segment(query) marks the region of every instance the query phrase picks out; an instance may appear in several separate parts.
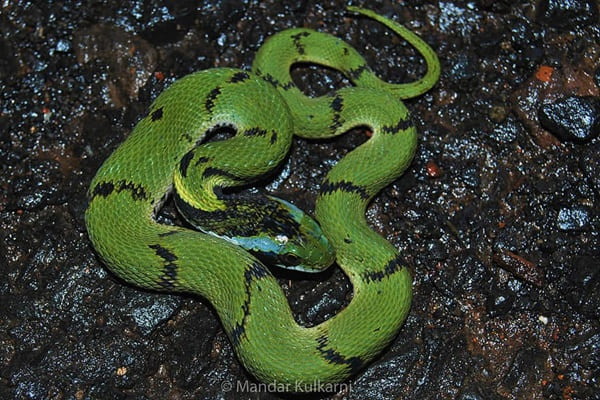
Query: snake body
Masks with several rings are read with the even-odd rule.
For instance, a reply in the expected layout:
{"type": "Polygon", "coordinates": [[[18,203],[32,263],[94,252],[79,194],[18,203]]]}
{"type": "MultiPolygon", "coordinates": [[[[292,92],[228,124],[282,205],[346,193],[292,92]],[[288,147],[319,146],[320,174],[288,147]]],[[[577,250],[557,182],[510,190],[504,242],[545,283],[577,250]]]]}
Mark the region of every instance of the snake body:
{"type": "Polygon", "coordinates": [[[260,47],[251,71],[228,68],[208,69],[180,78],[161,94],[128,137],[102,165],[91,184],[85,220],[91,242],[109,269],[125,281],[143,288],[173,292],[191,292],[207,298],[214,307],[237,354],[246,369],[263,382],[293,385],[290,390],[304,390],[302,384],[336,382],[346,379],[366,365],[395,337],[409,310],[411,298],[411,277],[396,248],[368,227],[364,212],[371,198],[405,171],[414,155],[418,135],[401,100],[419,95],[433,86],[439,77],[439,62],[433,50],[416,35],[392,21],[367,10],[349,7],[353,11],[377,20],[411,43],[427,61],[427,72],[419,81],[403,84],[389,84],[378,79],[356,51],[340,39],[308,29],[290,29],[274,35],[260,47]],[[247,201],[223,194],[223,188],[250,183],[270,171],[284,159],[290,147],[292,134],[307,138],[333,137],[359,125],[369,127],[373,137],[338,161],[320,186],[315,208],[316,223],[289,203],[268,197],[259,201],[260,207],[287,208],[276,218],[264,219],[275,212],[257,210],[256,215],[275,229],[274,240],[267,238],[247,219],[242,223],[227,215],[230,210],[240,218],[250,206],[247,201]],[[335,259],[353,284],[353,298],[347,307],[327,321],[309,328],[297,324],[277,280],[257,258],[248,252],[265,243],[267,253],[287,252],[301,270],[320,270],[335,259]],[[338,69],[355,85],[313,99],[302,94],[290,77],[290,66],[302,61],[338,69]],[[154,217],[173,187],[178,208],[208,234],[184,227],[159,224],[154,217]],[[222,125],[233,127],[236,135],[226,140],[200,144],[207,133],[222,125]],[[234,239],[228,237],[236,224],[245,232],[234,239]]]}

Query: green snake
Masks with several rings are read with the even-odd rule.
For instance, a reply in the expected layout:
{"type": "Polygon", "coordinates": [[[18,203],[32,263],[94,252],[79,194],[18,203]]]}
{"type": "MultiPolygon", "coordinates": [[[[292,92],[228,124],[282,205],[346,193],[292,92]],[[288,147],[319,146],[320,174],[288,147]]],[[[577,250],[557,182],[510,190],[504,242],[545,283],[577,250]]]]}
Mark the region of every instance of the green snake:
{"type": "Polygon", "coordinates": [[[379,79],[353,47],[333,36],[304,28],[281,31],[267,40],[260,48],[250,71],[220,67],[193,73],[174,82],[153,103],[148,113],[100,168],[90,185],[85,221],[92,244],[112,273],[133,285],[152,290],[193,293],[207,298],[215,309],[239,359],[248,371],[263,382],[294,385],[295,390],[303,390],[301,384],[339,382],[358,372],[392,341],[406,318],[411,302],[411,276],[396,248],[368,227],[364,212],[369,202],[379,191],[399,177],[412,162],[418,135],[401,100],[421,95],[437,83],[441,67],[435,53],[422,39],[402,26],[371,11],[348,6],[348,10],[377,20],[413,45],[426,61],[427,71],[422,78],[412,83],[390,84],[379,79]],[[343,157],[329,172],[319,188],[314,215],[320,225],[290,203],[264,194],[253,204],[248,196],[234,193],[228,188],[247,185],[273,170],[286,157],[294,134],[304,138],[328,138],[358,127],[367,127],[372,133],[370,139],[343,157]],[[303,327],[295,321],[281,287],[268,269],[253,253],[264,253],[276,263],[307,271],[320,271],[336,261],[354,285],[352,302],[334,317],[314,327],[303,327]],[[321,97],[307,97],[295,86],[289,70],[296,63],[313,63],[340,71],[354,84],[321,97]],[[173,196],[178,209],[195,228],[157,223],[156,216],[168,196],[173,196]],[[206,137],[225,125],[236,132],[225,140],[206,141],[206,137]]]}

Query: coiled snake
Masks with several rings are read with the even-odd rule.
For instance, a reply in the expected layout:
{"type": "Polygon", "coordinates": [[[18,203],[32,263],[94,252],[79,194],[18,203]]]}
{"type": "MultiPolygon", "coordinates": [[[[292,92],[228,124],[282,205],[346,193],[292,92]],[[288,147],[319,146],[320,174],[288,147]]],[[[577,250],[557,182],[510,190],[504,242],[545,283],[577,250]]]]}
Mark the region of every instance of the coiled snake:
{"type": "Polygon", "coordinates": [[[374,195],[405,172],[414,155],[417,133],[401,100],[422,94],[436,83],[440,70],[438,57],[426,43],[402,26],[369,10],[347,7],[351,11],[376,19],[413,45],[424,58],[428,67],[424,78],[405,84],[389,84],[378,79],[355,49],[337,37],[303,28],[283,31],[271,37],[260,48],[250,71],[221,67],[197,72],[177,80],[156,99],[148,112],[124,142],[101,166],[91,184],[85,219],[91,242],[111,271],[129,283],[152,290],[195,293],[211,301],[238,356],[246,369],[263,382],[291,383],[343,381],[375,357],[397,334],[408,312],[411,299],[411,277],[396,249],[367,226],[365,208],[374,195]],[[337,163],[322,182],[314,211],[321,228],[303,212],[283,200],[264,195],[253,203],[246,196],[230,194],[224,189],[249,183],[275,168],[287,155],[293,134],[306,138],[330,138],[360,125],[372,130],[372,137],[337,163]],[[331,319],[309,329],[296,323],[281,288],[267,268],[246,250],[263,252],[277,263],[308,271],[322,270],[336,260],[353,284],[353,298],[348,306],[331,319]],[[354,85],[314,99],[302,94],[290,78],[290,66],[300,62],[319,64],[342,72],[354,85]],[[189,222],[205,232],[158,223],[154,217],[173,187],[176,205],[189,222]],[[223,125],[234,128],[236,135],[226,140],[201,143],[207,133],[223,125]]]}

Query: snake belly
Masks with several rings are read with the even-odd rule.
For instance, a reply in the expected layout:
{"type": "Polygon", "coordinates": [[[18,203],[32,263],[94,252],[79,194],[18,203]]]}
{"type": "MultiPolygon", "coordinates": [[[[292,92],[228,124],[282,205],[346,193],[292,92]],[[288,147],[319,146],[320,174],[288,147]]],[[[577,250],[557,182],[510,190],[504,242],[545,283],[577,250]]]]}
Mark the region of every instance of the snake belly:
{"type": "MultiPolygon", "coordinates": [[[[436,83],[440,72],[439,62],[433,50],[416,35],[392,21],[367,10],[349,7],[350,11],[361,13],[384,24],[415,47],[427,62],[427,72],[420,80],[404,84],[389,84],[378,79],[360,55],[352,47],[336,37],[308,29],[290,29],[271,36],[259,50],[251,71],[226,68],[204,70],[179,79],[159,96],[129,136],[102,165],[91,183],[85,221],[92,244],[111,271],[134,286],[161,291],[194,293],[206,298],[213,305],[240,360],[247,370],[262,382],[284,384],[290,390],[310,390],[312,383],[340,382],[362,369],[396,336],[408,313],[411,299],[411,277],[396,248],[368,227],[365,217],[366,205],[379,191],[400,176],[412,161],[416,146],[416,131],[401,100],[422,94],[436,83]],[[296,323],[280,286],[268,269],[247,251],[223,239],[186,228],[158,223],[154,218],[171,189],[181,158],[195,147],[210,130],[223,124],[235,127],[239,141],[231,151],[244,153],[226,166],[250,181],[270,171],[286,156],[293,134],[308,138],[333,137],[354,127],[367,126],[373,134],[371,138],[341,159],[327,175],[320,188],[315,208],[316,219],[335,250],[337,263],[348,276],[353,286],[353,297],[349,305],[332,318],[314,327],[303,327],[296,323]],[[341,71],[355,85],[326,96],[311,98],[302,94],[290,77],[290,66],[299,62],[315,63],[341,71]],[[249,134],[257,128],[265,134],[249,134]]],[[[213,168],[210,173],[226,175],[232,171],[213,168]]]]}

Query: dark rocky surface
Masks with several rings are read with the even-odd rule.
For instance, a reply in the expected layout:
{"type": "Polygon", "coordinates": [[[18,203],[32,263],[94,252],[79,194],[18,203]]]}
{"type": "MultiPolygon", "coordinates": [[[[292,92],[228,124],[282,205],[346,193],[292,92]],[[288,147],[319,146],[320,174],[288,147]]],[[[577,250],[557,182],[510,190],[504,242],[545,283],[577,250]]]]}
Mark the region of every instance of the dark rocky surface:
{"type": "MultiPolygon", "coordinates": [[[[190,72],[214,66],[248,67],[261,43],[271,34],[289,27],[307,26],[335,34],[357,47],[381,77],[393,82],[412,81],[424,71],[424,64],[415,51],[375,22],[345,14],[342,1],[231,1],[169,2],[1,2],[0,19],[0,276],[0,399],[269,399],[273,398],[392,399],[597,399],[600,392],[600,143],[597,133],[582,143],[564,139],[539,124],[540,110],[573,96],[599,101],[600,31],[597,1],[543,1],[524,3],[482,0],[466,2],[373,1],[367,6],[416,30],[438,53],[444,67],[440,83],[428,94],[407,102],[421,136],[416,158],[406,174],[377,197],[366,215],[373,226],[402,252],[414,275],[413,307],[402,331],[386,351],[339,392],[299,396],[252,391],[254,381],[239,364],[213,310],[203,298],[145,292],[120,282],[103,267],[88,241],[83,222],[87,186],[100,164],[122,141],[152,101],[169,83],[190,72]]],[[[365,139],[364,132],[354,132],[335,140],[320,142],[295,141],[293,151],[270,190],[310,211],[321,179],[336,160],[365,139]]],[[[339,269],[315,277],[278,273],[299,322],[313,325],[333,315],[350,299],[351,287],[339,269]]],[[[310,94],[324,93],[346,83],[338,74],[304,66],[295,70],[295,79],[310,94]]],[[[176,219],[168,203],[162,218],[176,219]]]]}

